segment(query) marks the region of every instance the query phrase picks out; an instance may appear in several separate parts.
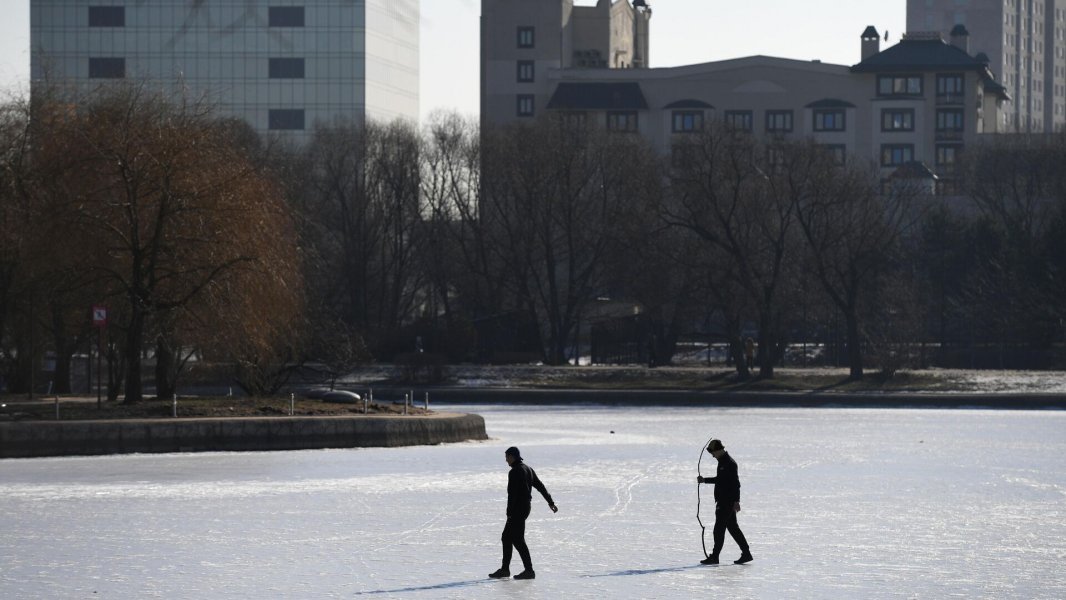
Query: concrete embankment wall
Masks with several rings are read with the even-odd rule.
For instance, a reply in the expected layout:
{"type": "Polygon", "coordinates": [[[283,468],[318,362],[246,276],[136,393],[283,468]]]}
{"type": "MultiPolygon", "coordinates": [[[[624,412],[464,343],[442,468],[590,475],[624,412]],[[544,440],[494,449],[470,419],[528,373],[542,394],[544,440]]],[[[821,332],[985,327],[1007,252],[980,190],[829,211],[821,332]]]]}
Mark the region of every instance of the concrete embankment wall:
{"type": "Polygon", "coordinates": [[[465,388],[415,388],[416,396],[428,392],[435,402],[470,404],[484,403],[553,405],[566,404],[640,405],[655,406],[754,407],[936,408],[973,408],[1019,410],[1066,410],[1066,394],[1005,393],[1001,394],[959,393],[893,393],[787,392],[676,390],[520,389],[465,388]]]}
{"type": "Polygon", "coordinates": [[[0,423],[0,458],[22,458],[56,456],[218,451],[264,451],[339,448],[413,446],[487,439],[484,418],[474,414],[438,414],[431,416],[377,417],[350,416],[338,417],[298,417],[116,421],[20,422],[0,423]]]}

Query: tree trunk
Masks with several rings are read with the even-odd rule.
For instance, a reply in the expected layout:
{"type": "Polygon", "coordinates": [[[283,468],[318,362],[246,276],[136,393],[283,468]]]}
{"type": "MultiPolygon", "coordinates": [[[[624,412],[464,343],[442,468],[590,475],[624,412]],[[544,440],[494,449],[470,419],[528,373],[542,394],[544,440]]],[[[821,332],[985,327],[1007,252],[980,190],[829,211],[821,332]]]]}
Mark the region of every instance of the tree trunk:
{"type": "Polygon", "coordinates": [[[134,308],[126,338],[125,359],[125,396],[123,404],[134,404],[143,401],[143,386],[142,382],[143,360],[142,356],[144,327],[147,316],[144,312],[134,308]]]}
{"type": "Polygon", "coordinates": [[[748,379],[751,375],[746,363],[744,344],[740,329],[740,325],[739,318],[729,318],[727,327],[728,331],[728,336],[731,353],[734,359],[736,371],[741,379],[748,379]]]}
{"type": "Polygon", "coordinates": [[[55,365],[53,391],[56,394],[67,394],[71,393],[71,371],[72,355],[64,349],[57,349],[55,356],[55,365]]]}
{"type": "Polygon", "coordinates": [[[769,311],[760,311],[759,340],[757,358],[760,364],[760,372],[759,377],[762,379],[772,379],[774,375],[774,337],[771,330],[772,317],[769,311]]]}
{"type": "Polygon", "coordinates": [[[156,361],[155,372],[156,394],[157,398],[163,399],[170,398],[176,393],[176,384],[174,376],[174,365],[175,357],[170,344],[163,335],[157,337],[155,357],[156,361]]]}
{"type": "Polygon", "coordinates": [[[70,348],[61,309],[55,301],[51,306],[53,315],[52,328],[55,356],[55,378],[53,391],[58,394],[69,394],[71,390],[71,361],[74,350],[70,348]]]}
{"type": "Polygon", "coordinates": [[[107,401],[112,402],[117,401],[121,388],[121,384],[123,380],[125,362],[120,355],[118,346],[114,341],[109,341],[106,346],[108,378],[107,389],[107,401]]]}
{"type": "Polygon", "coordinates": [[[850,309],[846,314],[847,328],[847,343],[850,372],[849,379],[856,380],[862,379],[864,375],[863,368],[861,350],[861,342],[858,323],[858,317],[854,309],[850,309]]]}

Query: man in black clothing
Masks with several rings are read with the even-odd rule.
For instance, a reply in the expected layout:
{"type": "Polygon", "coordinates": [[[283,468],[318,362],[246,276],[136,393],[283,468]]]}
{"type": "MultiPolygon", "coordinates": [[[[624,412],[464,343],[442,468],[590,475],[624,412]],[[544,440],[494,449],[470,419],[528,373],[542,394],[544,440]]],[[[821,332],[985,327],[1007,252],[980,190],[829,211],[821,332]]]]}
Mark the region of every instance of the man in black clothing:
{"type": "Polygon", "coordinates": [[[513,579],[534,579],[535,575],[529,551],[524,539],[525,522],[531,512],[531,493],[534,488],[544,497],[553,513],[559,512],[551,496],[532,468],[523,463],[518,447],[510,447],[505,452],[505,459],[509,465],[507,519],[502,536],[503,550],[503,567],[488,576],[492,578],[505,578],[510,576],[509,566],[512,558],[512,547],[518,550],[525,569],[513,579]]]}
{"type": "Polygon", "coordinates": [[[743,564],[753,560],[749,547],[744,536],[737,523],[737,514],[741,509],[739,502],[740,496],[740,486],[737,464],[725,450],[722,441],[713,438],[706,449],[718,460],[717,475],[710,478],[698,477],[698,484],[715,484],[714,497],[716,502],[715,523],[713,530],[714,545],[712,553],[709,557],[701,561],[701,564],[718,564],[720,552],[724,544],[725,533],[727,529],[742,551],[742,555],[734,564],[743,564]]]}

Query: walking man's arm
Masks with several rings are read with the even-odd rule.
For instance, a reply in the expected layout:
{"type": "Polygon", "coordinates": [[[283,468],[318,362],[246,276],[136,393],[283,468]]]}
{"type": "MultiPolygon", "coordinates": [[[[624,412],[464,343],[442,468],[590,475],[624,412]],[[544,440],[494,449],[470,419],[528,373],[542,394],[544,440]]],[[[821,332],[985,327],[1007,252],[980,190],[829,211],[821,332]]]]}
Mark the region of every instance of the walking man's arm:
{"type": "Polygon", "coordinates": [[[532,486],[544,497],[553,513],[557,513],[558,509],[543,483],[540,481],[535,472],[530,469],[532,486]]]}

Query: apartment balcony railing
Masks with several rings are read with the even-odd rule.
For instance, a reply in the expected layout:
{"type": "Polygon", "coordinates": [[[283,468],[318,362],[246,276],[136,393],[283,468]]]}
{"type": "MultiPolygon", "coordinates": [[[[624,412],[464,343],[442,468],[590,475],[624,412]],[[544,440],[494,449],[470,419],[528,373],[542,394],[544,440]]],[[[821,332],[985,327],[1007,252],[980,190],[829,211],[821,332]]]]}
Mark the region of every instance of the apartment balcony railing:
{"type": "Polygon", "coordinates": [[[960,129],[953,129],[949,130],[936,130],[936,141],[963,141],[964,131],[960,129]]]}
{"type": "Polygon", "coordinates": [[[937,105],[958,105],[960,106],[965,104],[965,97],[961,94],[938,94],[936,97],[936,101],[937,105]]]}

